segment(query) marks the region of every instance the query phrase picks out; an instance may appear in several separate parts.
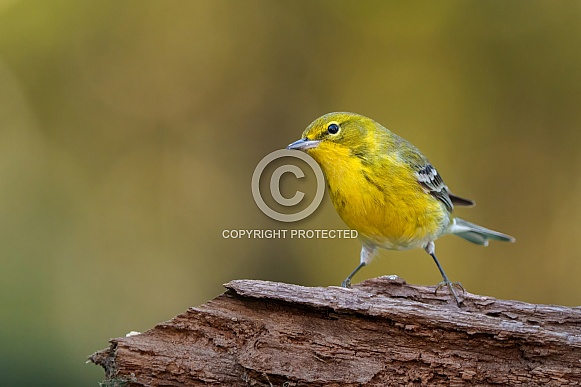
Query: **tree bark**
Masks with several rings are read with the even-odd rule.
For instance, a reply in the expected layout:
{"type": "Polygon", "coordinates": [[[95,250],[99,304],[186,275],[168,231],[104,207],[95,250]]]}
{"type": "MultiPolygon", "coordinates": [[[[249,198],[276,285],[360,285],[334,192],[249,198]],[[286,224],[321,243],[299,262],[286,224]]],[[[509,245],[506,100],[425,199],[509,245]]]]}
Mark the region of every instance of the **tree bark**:
{"type": "Polygon", "coordinates": [[[107,385],[150,386],[186,386],[209,385],[244,386],[369,386],[412,385],[539,385],[548,386],[579,385],[581,381],[581,308],[530,304],[463,293],[463,307],[457,306],[444,288],[436,293],[434,287],[411,286],[398,277],[390,276],[365,281],[349,289],[334,287],[309,287],[253,280],[235,280],[225,285],[225,293],[199,307],[194,307],[144,333],[111,340],[109,348],[97,352],[88,359],[105,368],[107,385]]]}

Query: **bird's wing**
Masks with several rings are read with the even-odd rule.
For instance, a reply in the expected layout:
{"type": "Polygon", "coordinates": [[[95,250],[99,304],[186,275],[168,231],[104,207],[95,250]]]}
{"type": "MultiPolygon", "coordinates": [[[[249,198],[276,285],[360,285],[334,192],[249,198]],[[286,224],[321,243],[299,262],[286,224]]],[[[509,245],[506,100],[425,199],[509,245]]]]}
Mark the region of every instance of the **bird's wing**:
{"type": "Polygon", "coordinates": [[[449,212],[453,210],[453,204],[447,187],[444,183],[442,178],[434,167],[431,164],[427,163],[425,165],[416,170],[416,173],[418,181],[425,191],[439,200],[444,203],[449,212]]]}
{"type": "Polygon", "coordinates": [[[395,140],[394,145],[402,160],[415,171],[417,180],[425,192],[440,200],[451,213],[455,204],[461,206],[470,206],[474,205],[474,201],[456,196],[449,191],[441,176],[424,155],[413,145],[399,136],[395,135],[395,140]]]}
{"type": "Polygon", "coordinates": [[[448,194],[453,204],[459,206],[466,206],[470,207],[475,205],[475,203],[473,200],[460,197],[452,193],[448,190],[448,194]]]}

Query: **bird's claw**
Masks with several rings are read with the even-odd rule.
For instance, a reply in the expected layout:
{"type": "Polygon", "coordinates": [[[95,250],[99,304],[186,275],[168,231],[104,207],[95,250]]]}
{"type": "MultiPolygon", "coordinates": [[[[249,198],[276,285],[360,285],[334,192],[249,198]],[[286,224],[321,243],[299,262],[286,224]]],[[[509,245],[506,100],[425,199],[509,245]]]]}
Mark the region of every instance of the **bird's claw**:
{"type": "Polygon", "coordinates": [[[436,286],[435,293],[437,294],[438,291],[445,286],[450,287],[450,286],[455,287],[459,289],[464,293],[465,293],[465,290],[460,282],[450,282],[442,281],[436,286]]]}
{"type": "Polygon", "coordinates": [[[458,297],[455,290],[454,289],[455,287],[459,289],[465,294],[465,290],[460,282],[455,282],[453,283],[449,281],[441,281],[436,287],[434,294],[437,294],[439,290],[445,286],[447,287],[452,295],[458,306],[460,306],[462,302],[458,297]]]}
{"type": "Polygon", "coordinates": [[[346,288],[351,288],[351,283],[350,279],[345,279],[343,282],[342,280],[341,287],[346,288]]]}

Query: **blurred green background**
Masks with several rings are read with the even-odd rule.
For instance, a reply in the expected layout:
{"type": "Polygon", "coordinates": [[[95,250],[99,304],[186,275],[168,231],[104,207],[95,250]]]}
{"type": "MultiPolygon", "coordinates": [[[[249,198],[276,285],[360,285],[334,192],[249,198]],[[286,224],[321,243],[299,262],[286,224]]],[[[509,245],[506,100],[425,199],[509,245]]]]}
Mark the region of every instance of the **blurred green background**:
{"type": "MultiPolygon", "coordinates": [[[[360,246],[358,240],[223,239],[223,229],[345,229],[326,195],[319,210],[301,223],[283,224],[264,216],[252,199],[249,180],[259,159],[297,139],[312,119],[331,111],[354,111],[371,117],[417,145],[432,161],[455,193],[477,200],[475,209],[457,209],[458,216],[516,236],[517,243],[479,247],[449,236],[438,242],[438,256],[451,279],[461,281],[470,292],[537,303],[581,305],[581,255],[576,244],[581,222],[581,2],[577,1],[192,1],[0,1],[0,375],[3,386],[97,386],[104,376],[101,368],[84,362],[89,354],[107,346],[107,339],[149,328],[223,292],[222,283],[241,278],[276,280],[311,286],[337,285],[357,265],[360,246]]],[[[355,282],[383,274],[398,274],[410,283],[433,285],[441,280],[434,263],[422,250],[385,253],[355,277],[355,282]]]]}

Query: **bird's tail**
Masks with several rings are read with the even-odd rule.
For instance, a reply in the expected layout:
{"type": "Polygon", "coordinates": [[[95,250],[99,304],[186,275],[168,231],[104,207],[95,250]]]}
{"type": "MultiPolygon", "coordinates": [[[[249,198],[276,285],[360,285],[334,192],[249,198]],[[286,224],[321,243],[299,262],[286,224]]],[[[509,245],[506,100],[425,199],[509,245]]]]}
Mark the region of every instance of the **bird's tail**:
{"type": "Polygon", "coordinates": [[[449,233],[457,235],[464,239],[476,244],[487,246],[489,240],[493,240],[509,242],[513,242],[516,240],[511,236],[495,231],[483,227],[466,221],[459,218],[454,218],[452,223],[449,229],[449,233]]]}

